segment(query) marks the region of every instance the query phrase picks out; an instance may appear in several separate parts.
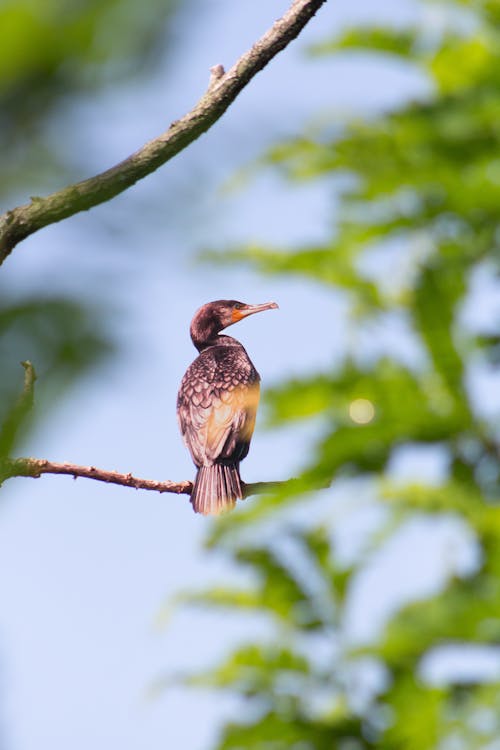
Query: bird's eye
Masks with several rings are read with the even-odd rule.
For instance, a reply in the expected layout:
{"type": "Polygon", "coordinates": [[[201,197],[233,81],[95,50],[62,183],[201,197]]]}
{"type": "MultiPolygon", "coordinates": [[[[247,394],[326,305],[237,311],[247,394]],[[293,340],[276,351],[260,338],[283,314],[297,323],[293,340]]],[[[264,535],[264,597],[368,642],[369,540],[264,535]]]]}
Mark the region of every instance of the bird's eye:
{"type": "Polygon", "coordinates": [[[244,306],[243,304],[239,303],[235,303],[233,307],[237,310],[241,310],[244,306]]]}

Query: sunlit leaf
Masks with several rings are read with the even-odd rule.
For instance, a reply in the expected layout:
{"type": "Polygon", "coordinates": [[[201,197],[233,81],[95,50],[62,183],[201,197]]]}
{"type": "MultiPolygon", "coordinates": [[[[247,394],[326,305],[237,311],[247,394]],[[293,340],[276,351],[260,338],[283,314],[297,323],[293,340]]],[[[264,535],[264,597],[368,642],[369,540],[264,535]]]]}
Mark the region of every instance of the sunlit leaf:
{"type": "Polygon", "coordinates": [[[314,55],[326,55],[338,52],[345,49],[354,50],[384,52],[405,57],[412,57],[412,52],[418,52],[418,43],[421,37],[418,30],[409,28],[398,30],[385,27],[355,27],[349,29],[331,40],[314,45],[311,50],[314,55]]]}

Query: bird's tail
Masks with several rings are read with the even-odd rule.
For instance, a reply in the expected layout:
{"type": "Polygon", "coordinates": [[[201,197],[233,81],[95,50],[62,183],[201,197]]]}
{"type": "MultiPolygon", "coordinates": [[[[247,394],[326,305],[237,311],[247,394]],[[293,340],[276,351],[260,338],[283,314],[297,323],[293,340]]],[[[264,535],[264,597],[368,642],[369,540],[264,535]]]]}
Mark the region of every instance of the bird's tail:
{"type": "Polygon", "coordinates": [[[243,495],[238,464],[227,465],[221,464],[215,464],[211,466],[202,466],[198,470],[190,500],[195,512],[206,515],[211,514],[219,514],[232,509],[238,499],[242,499],[243,495]]]}

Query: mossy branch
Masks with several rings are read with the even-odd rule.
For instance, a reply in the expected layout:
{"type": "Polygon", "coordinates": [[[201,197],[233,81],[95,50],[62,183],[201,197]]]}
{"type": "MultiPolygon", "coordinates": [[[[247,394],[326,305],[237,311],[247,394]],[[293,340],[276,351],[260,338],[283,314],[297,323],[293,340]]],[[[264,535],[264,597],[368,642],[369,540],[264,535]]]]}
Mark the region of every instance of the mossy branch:
{"type": "Polygon", "coordinates": [[[107,201],[125,190],[172,158],[211,127],[222,115],[246,85],[272,58],[292,41],[326,0],[293,0],[289,9],[226,73],[220,64],[212,68],[208,89],[191,111],[171,124],[168,130],[113,167],[95,176],[72,185],[45,197],[33,198],[30,203],[8,211],[0,217],[0,265],[18,243],[41,228],[107,201]]]}

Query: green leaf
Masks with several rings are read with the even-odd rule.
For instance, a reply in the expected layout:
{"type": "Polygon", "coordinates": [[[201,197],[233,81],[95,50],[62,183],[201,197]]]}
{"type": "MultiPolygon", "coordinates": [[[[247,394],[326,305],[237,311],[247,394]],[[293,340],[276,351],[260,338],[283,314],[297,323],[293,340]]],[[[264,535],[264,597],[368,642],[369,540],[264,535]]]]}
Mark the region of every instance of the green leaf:
{"type": "Polygon", "coordinates": [[[322,612],[318,611],[316,600],[313,593],[308,590],[307,580],[301,581],[298,577],[272,548],[260,547],[239,547],[235,552],[235,558],[238,562],[251,567],[259,578],[263,609],[266,609],[285,621],[292,623],[298,627],[306,629],[315,628],[321,625],[322,612]]]}
{"type": "Polygon", "coordinates": [[[389,727],[384,735],[384,740],[389,748],[405,748],[405,750],[434,750],[439,744],[442,734],[441,727],[445,709],[446,691],[428,688],[421,684],[413,674],[407,673],[399,678],[395,683],[388,697],[388,705],[397,720],[389,727]]]}
{"type": "MultiPolygon", "coordinates": [[[[343,739],[349,742],[356,736],[362,737],[360,723],[354,721],[339,723],[335,726],[330,726],[307,722],[298,718],[284,717],[275,712],[268,712],[252,724],[229,724],[223,732],[218,746],[220,750],[242,750],[246,748],[254,750],[288,750],[292,749],[330,750],[337,747],[342,747],[338,742],[343,739]]],[[[361,750],[373,746],[363,738],[359,744],[351,745],[356,750],[361,750]]]]}
{"type": "Polygon", "coordinates": [[[407,28],[401,30],[393,28],[372,26],[370,27],[357,27],[349,28],[340,35],[332,39],[312,46],[311,51],[313,55],[322,56],[345,50],[357,50],[389,53],[406,58],[413,58],[413,52],[418,53],[422,35],[418,29],[407,28]]]}
{"type": "Polygon", "coordinates": [[[310,673],[310,667],[306,659],[289,649],[272,645],[260,646],[251,644],[238,649],[231,654],[222,664],[206,673],[188,676],[184,681],[191,686],[229,689],[236,690],[247,697],[272,694],[278,689],[284,697],[287,693],[292,697],[296,698],[307,685],[306,681],[310,673]]]}

